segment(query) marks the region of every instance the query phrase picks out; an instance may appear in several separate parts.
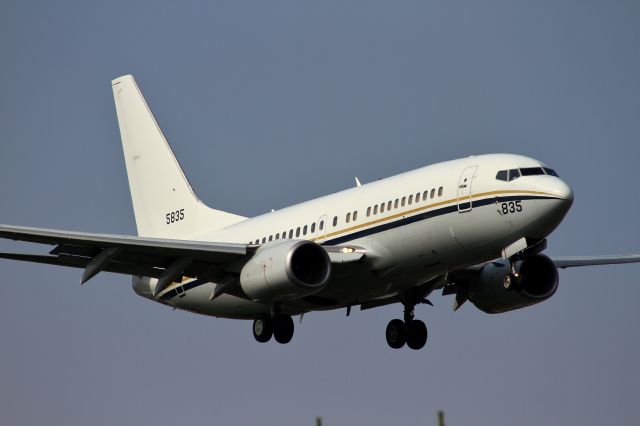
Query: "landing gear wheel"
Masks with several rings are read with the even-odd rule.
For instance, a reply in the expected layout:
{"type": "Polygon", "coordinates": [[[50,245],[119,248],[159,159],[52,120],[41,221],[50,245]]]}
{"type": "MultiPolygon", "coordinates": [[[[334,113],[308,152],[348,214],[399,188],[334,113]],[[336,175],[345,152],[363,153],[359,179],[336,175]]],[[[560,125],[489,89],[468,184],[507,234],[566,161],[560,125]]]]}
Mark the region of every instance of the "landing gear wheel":
{"type": "Polygon", "coordinates": [[[281,344],[285,344],[290,342],[293,336],[294,332],[294,325],[293,321],[291,317],[287,315],[276,315],[273,320],[273,334],[276,341],[281,344]]]}
{"type": "Polygon", "coordinates": [[[273,334],[273,323],[270,317],[265,315],[263,315],[254,319],[253,326],[253,334],[255,339],[259,342],[263,343],[268,342],[271,338],[273,334]]]}
{"type": "Polygon", "coordinates": [[[423,321],[419,320],[413,320],[407,323],[407,333],[406,342],[408,347],[414,350],[422,349],[425,345],[427,340],[428,334],[426,326],[423,321]]]}
{"type": "Polygon", "coordinates": [[[399,349],[404,346],[405,342],[406,342],[407,328],[405,324],[402,320],[398,319],[392,319],[388,324],[386,330],[386,338],[387,342],[390,347],[395,349],[399,349]]]}
{"type": "Polygon", "coordinates": [[[516,279],[514,275],[511,273],[509,273],[504,276],[503,281],[503,285],[506,291],[507,289],[508,291],[513,289],[516,283],[516,279]]]}

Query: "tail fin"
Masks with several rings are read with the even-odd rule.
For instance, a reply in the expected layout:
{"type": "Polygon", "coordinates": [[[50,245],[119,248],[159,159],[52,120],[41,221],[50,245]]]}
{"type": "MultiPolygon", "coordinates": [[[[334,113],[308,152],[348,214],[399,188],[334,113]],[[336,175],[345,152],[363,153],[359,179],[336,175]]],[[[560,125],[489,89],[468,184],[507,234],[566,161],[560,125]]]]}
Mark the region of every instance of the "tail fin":
{"type": "Polygon", "coordinates": [[[197,198],[132,76],[128,75],[113,80],[112,85],[134,211],[138,235],[150,237],[180,239],[189,238],[209,230],[219,229],[247,218],[208,208],[197,198]]]}

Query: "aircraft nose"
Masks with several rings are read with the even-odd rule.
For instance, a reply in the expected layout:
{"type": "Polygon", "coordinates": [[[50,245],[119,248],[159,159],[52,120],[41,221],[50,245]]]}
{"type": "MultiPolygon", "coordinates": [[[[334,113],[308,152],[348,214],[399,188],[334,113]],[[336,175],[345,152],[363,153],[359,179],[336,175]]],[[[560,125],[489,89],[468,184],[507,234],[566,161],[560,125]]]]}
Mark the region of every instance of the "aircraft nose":
{"type": "Polygon", "coordinates": [[[543,238],[550,234],[560,223],[566,215],[572,205],[574,197],[572,189],[563,181],[556,176],[545,175],[538,178],[534,183],[534,188],[543,198],[536,203],[538,213],[537,222],[538,226],[535,231],[540,238],[543,238]]]}
{"type": "Polygon", "coordinates": [[[562,180],[560,178],[548,176],[544,176],[536,182],[535,189],[536,187],[536,191],[543,192],[554,196],[567,202],[567,204],[571,205],[574,199],[574,194],[570,186],[562,180]]]}

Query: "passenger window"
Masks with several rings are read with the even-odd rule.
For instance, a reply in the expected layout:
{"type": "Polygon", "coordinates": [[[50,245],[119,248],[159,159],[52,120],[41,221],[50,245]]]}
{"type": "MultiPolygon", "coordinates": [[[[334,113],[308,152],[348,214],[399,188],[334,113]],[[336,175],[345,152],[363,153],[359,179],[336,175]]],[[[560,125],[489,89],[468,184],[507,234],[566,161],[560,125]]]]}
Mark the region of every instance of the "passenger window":
{"type": "Polygon", "coordinates": [[[414,195],[410,195],[408,199],[408,205],[411,205],[412,204],[413,196],[414,195]]]}
{"type": "Polygon", "coordinates": [[[430,197],[432,200],[435,196],[435,188],[431,190],[430,197]]]}
{"type": "Polygon", "coordinates": [[[262,238],[262,243],[263,245],[266,241],[266,237],[264,238],[262,238]]]}
{"type": "Polygon", "coordinates": [[[508,181],[508,171],[506,170],[502,170],[497,173],[496,178],[498,180],[504,181],[508,181]]]}
{"type": "Polygon", "coordinates": [[[311,227],[311,231],[309,232],[313,233],[315,232],[316,224],[314,223],[316,222],[312,223],[311,227]]]}
{"type": "Polygon", "coordinates": [[[299,226],[296,230],[296,237],[299,237],[300,235],[301,228],[299,226]]]}
{"type": "Polygon", "coordinates": [[[429,191],[427,190],[425,191],[424,191],[422,196],[422,200],[425,201],[428,199],[428,195],[429,191]]]}
{"type": "Polygon", "coordinates": [[[375,205],[374,207],[373,214],[376,215],[377,215],[378,211],[378,205],[375,205]]]}
{"type": "Polygon", "coordinates": [[[324,226],[324,220],[321,220],[320,222],[319,229],[322,230],[323,230],[324,226]]]}
{"type": "Polygon", "coordinates": [[[356,211],[354,211],[353,214],[353,221],[355,222],[357,219],[358,212],[356,211]]]}
{"type": "Polygon", "coordinates": [[[399,199],[395,199],[394,205],[394,209],[395,208],[397,209],[399,205],[399,199]]]}
{"type": "Polygon", "coordinates": [[[404,207],[406,202],[406,197],[402,197],[401,202],[401,206],[404,207]]]}
{"type": "Polygon", "coordinates": [[[303,230],[303,235],[307,236],[305,235],[307,235],[307,230],[308,226],[306,225],[304,225],[303,230]]]}
{"type": "Polygon", "coordinates": [[[275,237],[276,240],[280,239],[280,235],[278,232],[275,237]]]}
{"type": "Polygon", "coordinates": [[[258,245],[260,243],[259,239],[255,241],[255,244],[258,245]]]}
{"type": "Polygon", "coordinates": [[[366,216],[369,217],[371,213],[371,207],[368,207],[366,212],[366,216]]]}
{"type": "Polygon", "coordinates": [[[420,193],[417,193],[415,197],[415,201],[417,204],[420,200],[420,193]]]}
{"type": "Polygon", "coordinates": [[[517,169],[513,169],[509,170],[509,181],[515,180],[516,179],[520,177],[520,171],[517,169]]]}
{"type": "Polygon", "coordinates": [[[384,213],[385,209],[385,203],[382,203],[380,206],[380,213],[384,213]]]}
{"type": "Polygon", "coordinates": [[[338,225],[337,224],[338,219],[336,215],[333,219],[333,225],[334,227],[338,225]]]}
{"type": "Polygon", "coordinates": [[[273,240],[273,236],[271,234],[268,239],[268,241],[272,241],[273,240]]]}
{"type": "Polygon", "coordinates": [[[387,211],[390,211],[392,206],[392,201],[389,201],[387,204],[387,211]]]}
{"type": "Polygon", "coordinates": [[[350,212],[346,214],[346,223],[349,223],[350,222],[351,214],[350,212]]]}
{"type": "Polygon", "coordinates": [[[439,187],[438,194],[438,195],[440,198],[443,194],[443,187],[439,187]]]}
{"type": "Polygon", "coordinates": [[[289,232],[289,239],[292,239],[293,237],[293,230],[292,228],[289,232]]]}

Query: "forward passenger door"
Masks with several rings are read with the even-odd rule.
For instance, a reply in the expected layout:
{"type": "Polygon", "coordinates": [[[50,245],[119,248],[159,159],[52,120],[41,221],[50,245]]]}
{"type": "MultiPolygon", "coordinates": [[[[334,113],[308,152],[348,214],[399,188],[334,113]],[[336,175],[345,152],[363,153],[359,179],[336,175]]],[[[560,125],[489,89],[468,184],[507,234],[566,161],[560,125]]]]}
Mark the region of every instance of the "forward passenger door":
{"type": "Polygon", "coordinates": [[[471,166],[464,169],[460,177],[457,192],[457,199],[458,211],[461,213],[471,211],[472,207],[472,203],[471,192],[472,182],[478,168],[478,166],[471,166]]]}

